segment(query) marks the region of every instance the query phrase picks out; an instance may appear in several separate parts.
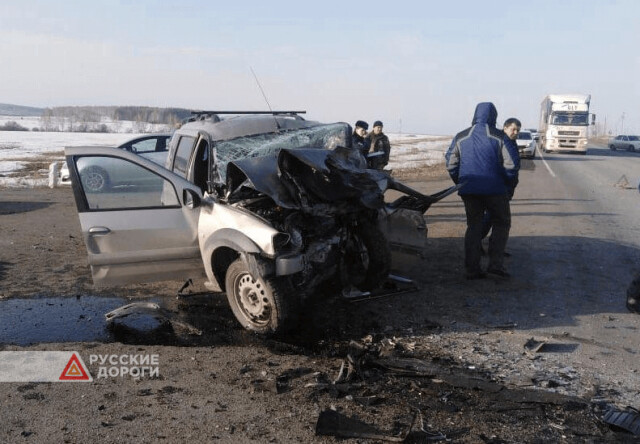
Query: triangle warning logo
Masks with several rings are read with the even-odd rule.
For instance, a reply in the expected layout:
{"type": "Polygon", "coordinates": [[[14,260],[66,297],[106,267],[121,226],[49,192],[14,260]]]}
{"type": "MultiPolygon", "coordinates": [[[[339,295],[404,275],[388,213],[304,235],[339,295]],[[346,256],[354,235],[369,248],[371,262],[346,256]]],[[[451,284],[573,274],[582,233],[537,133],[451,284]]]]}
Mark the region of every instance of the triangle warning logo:
{"type": "Polygon", "coordinates": [[[74,352],[65,367],[62,373],[59,378],[59,380],[64,381],[93,381],[87,370],[84,364],[79,356],[74,352]]]}

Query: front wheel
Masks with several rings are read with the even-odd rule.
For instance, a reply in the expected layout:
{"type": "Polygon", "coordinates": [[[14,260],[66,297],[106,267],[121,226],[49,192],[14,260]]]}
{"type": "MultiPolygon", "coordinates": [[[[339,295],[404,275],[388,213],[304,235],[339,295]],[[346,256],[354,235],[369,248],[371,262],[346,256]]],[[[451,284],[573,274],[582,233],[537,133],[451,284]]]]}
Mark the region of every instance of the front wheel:
{"type": "Polygon", "coordinates": [[[628,147],[628,151],[630,152],[634,152],[635,150],[635,149],[634,145],[629,145],[628,147]]]}
{"type": "Polygon", "coordinates": [[[391,266],[391,252],[388,243],[384,234],[375,223],[365,222],[358,225],[353,228],[346,247],[343,270],[346,275],[343,279],[352,284],[362,291],[369,291],[380,287],[389,274],[391,266]]]}
{"type": "Polygon", "coordinates": [[[610,144],[612,145],[609,145],[610,150],[615,151],[616,149],[615,145],[614,144],[610,144]]]}
{"type": "Polygon", "coordinates": [[[285,281],[281,278],[264,279],[262,276],[253,276],[248,267],[242,259],[238,259],[230,265],[227,271],[225,280],[227,297],[232,310],[238,321],[247,329],[262,334],[272,334],[281,330],[290,314],[285,299],[285,281]]]}

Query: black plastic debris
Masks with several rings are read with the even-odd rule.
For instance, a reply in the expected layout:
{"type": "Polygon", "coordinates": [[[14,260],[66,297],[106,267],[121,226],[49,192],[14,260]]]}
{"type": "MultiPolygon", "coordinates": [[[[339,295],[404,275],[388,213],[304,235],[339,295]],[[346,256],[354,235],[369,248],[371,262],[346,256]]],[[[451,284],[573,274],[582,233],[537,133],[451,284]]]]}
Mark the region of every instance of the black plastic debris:
{"type": "Polygon", "coordinates": [[[402,375],[420,377],[432,377],[437,374],[440,368],[427,361],[413,358],[381,358],[373,361],[374,364],[392,373],[402,375]]]}
{"type": "Polygon", "coordinates": [[[624,411],[613,409],[608,410],[603,416],[602,420],[613,428],[621,429],[631,433],[636,436],[640,436],[640,413],[635,409],[631,407],[627,407],[624,411]]]}
{"type": "Polygon", "coordinates": [[[156,343],[162,343],[175,340],[182,334],[193,335],[201,335],[202,331],[187,323],[175,319],[175,314],[164,309],[154,302],[134,302],[115,309],[105,314],[105,319],[109,329],[117,339],[125,342],[156,343]]]}
{"type": "Polygon", "coordinates": [[[316,425],[316,435],[331,436],[343,438],[358,438],[386,440],[398,442],[402,442],[405,436],[399,437],[393,437],[385,435],[385,433],[374,426],[355,418],[351,418],[336,411],[328,409],[321,412],[316,425]]]}
{"type": "Polygon", "coordinates": [[[309,368],[305,367],[300,367],[287,370],[276,377],[276,391],[278,394],[286,392],[290,390],[290,381],[313,372],[313,370],[309,368]]]}
{"type": "Polygon", "coordinates": [[[545,340],[536,340],[535,338],[531,338],[524,344],[525,352],[529,357],[534,358],[537,353],[572,353],[577,349],[579,344],[575,343],[550,343],[545,340]]]}
{"type": "Polygon", "coordinates": [[[385,432],[370,424],[368,424],[354,417],[349,417],[333,410],[324,410],[319,417],[316,426],[316,435],[332,436],[342,438],[352,438],[373,439],[392,442],[417,443],[428,442],[433,442],[447,439],[446,435],[438,432],[432,432],[425,430],[421,413],[418,411],[415,412],[411,423],[407,428],[399,433],[393,434],[390,432],[385,432]]]}

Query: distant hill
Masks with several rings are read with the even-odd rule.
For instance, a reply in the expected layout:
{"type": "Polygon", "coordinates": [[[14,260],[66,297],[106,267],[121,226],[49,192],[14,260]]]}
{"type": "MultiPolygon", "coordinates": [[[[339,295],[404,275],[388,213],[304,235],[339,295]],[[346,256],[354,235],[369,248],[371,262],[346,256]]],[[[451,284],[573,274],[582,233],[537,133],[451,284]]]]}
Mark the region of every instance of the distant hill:
{"type": "Polygon", "coordinates": [[[0,115],[11,116],[40,116],[44,113],[44,108],[39,108],[23,106],[10,104],[6,104],[0,103],[0,115]]]}

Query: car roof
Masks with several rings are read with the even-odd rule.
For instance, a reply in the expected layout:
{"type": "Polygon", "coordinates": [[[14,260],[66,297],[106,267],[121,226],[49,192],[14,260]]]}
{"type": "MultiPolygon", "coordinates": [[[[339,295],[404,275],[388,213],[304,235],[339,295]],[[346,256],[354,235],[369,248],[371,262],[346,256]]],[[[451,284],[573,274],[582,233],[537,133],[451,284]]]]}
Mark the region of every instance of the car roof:
{"type": "Polygon", "coordinates": [[[322,125],[318,122],[305,120],[298,116],[289,116],[249,115],[241,115],[221,119],[209,116],[205,116],[186,123],[176,132],[181,133],[193,134],[203,131],[209,134],[213,141],[226,140],[253,135],[278,132],[277,131],[312,127],[322,125]]]}

